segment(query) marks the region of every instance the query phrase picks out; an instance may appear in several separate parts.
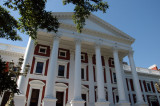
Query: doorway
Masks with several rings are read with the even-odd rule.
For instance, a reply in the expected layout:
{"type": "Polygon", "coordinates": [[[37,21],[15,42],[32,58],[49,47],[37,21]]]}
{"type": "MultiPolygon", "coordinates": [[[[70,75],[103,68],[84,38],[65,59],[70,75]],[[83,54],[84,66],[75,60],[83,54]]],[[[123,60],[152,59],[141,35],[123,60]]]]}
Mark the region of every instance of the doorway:
{"type": "Polygon", "coordinates": [[[56,92],[56,97],[57,99],[56,106],[63,106],[64,96],[64,92],[56,92]]]}
{"type": "Polygon", "coordinates": [[[87,106],[86,102],[87,98],[86,94],[82,94],[82,98],[85,102],[85,105],[83,106],[87,106]]]}

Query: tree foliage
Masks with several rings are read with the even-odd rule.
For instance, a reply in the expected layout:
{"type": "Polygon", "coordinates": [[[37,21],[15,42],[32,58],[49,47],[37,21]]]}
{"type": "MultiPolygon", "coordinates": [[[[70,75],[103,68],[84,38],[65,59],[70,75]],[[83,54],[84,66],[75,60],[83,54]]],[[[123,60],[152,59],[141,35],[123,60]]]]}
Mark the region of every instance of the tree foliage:
{"type": "MultiPolygon", "coordinates": [[[[1,36],[0,37],[13,40],[21,40],[21,39],[17,34],[15,28],[16,30],[16,28],[22,32],[24,32],[30,36],[34,39],[36,39],[37,30],[40,28],[41,29],[45,29],[50,32],[50,31],[57,32],[59,27],[59,23],[57,18],[52,16],[52,12],[49,11],[49,12],[45,10],[45,7],[47,0],[6,0],[4,4],[6,6],[10,9],[12,9],[16,11],[19,11],[19,13],[21,17],[17,20],[14,19],[2,6],[0,7],[1,11],[1,14],[4,13],[6,14],[0,16],[1,21],[0,22],[2,23],[0,26],[0,32],[1,36]],[[7,20],[6,18],[7,15],[7,20]]],[[[66,5],[70,3],[74,5],[75,5],[73,17],[72,18],[75,24],[76,24],[77,32],[80,32],[81,34],[84,24],[85,26],[85,21],[88,17],[92,11],[93,12],[101,11],[105,13],[108,7],[108,6],[107,2],[103,2],[103,0],[63,0],[63,4],[66,5]]]]}
{"type": "Polygon", "coordinates": [[[19,90],[17,89],[17,85],[15,81],[15,80],[12,79],[13,75],[14,74],[8,73],[10,72],[5,70],[7,70],[7,67],[6,62],[3,61],[1,57],[0,58],[0,96],[6,91],[15,93],[19,93],[19,90]]]}
{"type": "Polygon", "coordinates": [[[14,20],[14,17],[9,14],[9,11],[8,11],[1,6],[0,7],[0,38],[10,39],[14,41],[15,40],[22,40],[20,36],[18,35],[17,34],[18,22],[15,18],[14,20]]]}
{"type": "Polygon", "coordinates": [[[108,7],[108,6],[107,2],[103,2],[103,0],[63,0],[63,4],[65,5],[71,3],[75,5],[74,12],[74,13],[72,17],[73,20],[76,25],[77,31],[81,33],[84,25],[85,25],[85,19],[89,17],[87,16],[89,16],[91,12],[97,12],[98,10],[103,12],[104,13],[105,13],[108,7]]]}

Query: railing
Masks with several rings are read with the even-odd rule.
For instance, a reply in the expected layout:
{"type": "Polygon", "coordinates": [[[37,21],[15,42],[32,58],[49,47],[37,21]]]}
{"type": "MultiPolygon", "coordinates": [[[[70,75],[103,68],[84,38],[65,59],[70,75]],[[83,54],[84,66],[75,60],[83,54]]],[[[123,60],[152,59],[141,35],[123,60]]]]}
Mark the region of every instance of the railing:
{"type": "MultiPolygon", "coordinates": [[[[144,68],[136,67],[136,71],[139,73],[142,73],[156,75],[160,75],[160,71],[148,69],[144,68]]],[[[123,69],[126,71],[131,71],[131,67],[128,65],[123,65],[123,69]]]]}
{"type": "Polygon", "coordinates": [[[0,50],[12,52],[25,54],[23,53],[25,53],[25,47],[20,47],[12,45],[6,44],[4,44],[0,43],[0,50]]]}

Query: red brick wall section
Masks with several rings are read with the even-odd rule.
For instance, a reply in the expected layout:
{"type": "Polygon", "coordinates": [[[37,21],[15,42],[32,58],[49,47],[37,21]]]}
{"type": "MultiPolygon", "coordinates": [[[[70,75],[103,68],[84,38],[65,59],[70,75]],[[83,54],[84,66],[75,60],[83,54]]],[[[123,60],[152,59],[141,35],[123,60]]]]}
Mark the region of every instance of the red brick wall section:
{"type": "Polygon", "coordinates": [[[66,75],[67,79],[69,79],[69,69],[70,63],[67,63],[67,77],[66,75]]]}
{"type": "Polygon", "coordinates": [[[134,80],[130,79],[131,90],[134,91],[133,81],[134,80]]]}
{"type": "Polygon", "coordinates": [[[37,44],[35,48],[34,54],[37,55],[49,57],[50,55],[50,46],[43,45],[39,44],[37,44]],[[39,53],[39,50],[40,46],[48,48],[47,49],[46,54],[42,53],[39,53]]]}
{"type": "Polygon", "coordinates": [[[126,77],[126,83],[128,91],[129,91],[128,80],[126,77]]]}
{"type": "Polygon", "coordinates": [[[68,99],[68,87],[66,90],[66,99],[65,103],[67,103],[68,99]]]}
{"type": "Polygon", "coordinates": [[[49,58],[46,62],[45,72],[45,76],[47,76],[48,68],[49,62],[49,58]]]}
{"type": "Polygon", "coordinates": [[[144,79],[143,83],[145,90],[146,93],[147,91],[147,89],[145,80],[144,79]]]}
{"type": "Polygon", "coordinates": [[[86,80],[89,81],[89,77],[88,70],[88,66],[86,66],[86,80]]]}
{"type": "Polygon", "coordinates": [[[155,94],[155,90],[154,85],[152,80],[151,82],[152,90],[155,94]]]}
{"type": "Polygon", "coordinates": [[[33,71],[35,63],[35,57],[33,57],[31,69],[30,74],[33,74],[33,71]]]}
{"type": "Polygon", "coordinates": [[[85,55],[85,60],[81,60],[82,63],[88,63],[88,57],[87,53],[82,52],[80,53],[85,55]]]}
{"type": "Polygon", "coordinates": [[[68,49],[59,48],[58,53],[58,57],[59,59],[70,60],[70,53],[68,49]],[[61,50],[66,51],[66,57],[63,57],[59,56],[60,49],[61,50]]]}
{"type": "Polygon", "coordinates": [[[114,59],[110,57],[108,61],[109,65],[109,67],[114,67],[114,64],[112,64],[112,61],[114,61],[114,59]]]}

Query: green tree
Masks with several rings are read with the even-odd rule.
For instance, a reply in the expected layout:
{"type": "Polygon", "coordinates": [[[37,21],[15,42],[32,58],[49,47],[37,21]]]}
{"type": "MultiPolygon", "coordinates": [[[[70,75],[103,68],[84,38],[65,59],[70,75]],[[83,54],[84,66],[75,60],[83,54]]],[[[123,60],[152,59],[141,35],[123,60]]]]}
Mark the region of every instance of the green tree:
{"type": "MultiPolygon", "coordinates": [[[[20,30],[21,32],[25,32],[26,34],[30,36],[34,39],[36,39],[37,30],[40,28],[41,29],[47,29],[48,32],[53,31],[53,32],[57,32],[59,27],[59,23],[57,18],[52,16],[52,14],[50,11],[46,11],[45,8],[45,7],[47,0],[6,0],[4,3],[5,6],[16,11],[19,11],[19,13],[21,17],[17,20],[14,19],[1,5],[0,9],[1,8],[0,14],[4,13],[7,13],[3,15],[0,15],[0,18],[3,23],[0,27],[0,37],[9,39],[13,40],[21,40],[19,36],[17,36],[16,29],[20,30]],[[9,18],[9,22],[8,20],[9,18]],[[7,28],[6,26],[7,24],[7,28]]],[[[88,16],[89,16],[91,12],[101,11],[105,13],[108,7],[108,6],[107,2],[103,2],[103,0],[63,0],[63,4],[66,5],[70,3],[74,5],[75,5],[73,17],[72,18],[75,24],[76,24],[77,32],[80,32],[81,34],[84,24],[85,26],[85,21],[88,16]]]]}
{"type": "Polygon", "coordinates": [[[8,70],[7,72],[7,68],[8,68],[5,61],[4,62],[0,56],[0,86],[1,84],[0,89],[0,96],[6,91],[10,92],[19,93],[19,90],[17,89],[17,85],[15,81],[12,79],[13,75],[11,72],[10,74],[8,70]]]}

